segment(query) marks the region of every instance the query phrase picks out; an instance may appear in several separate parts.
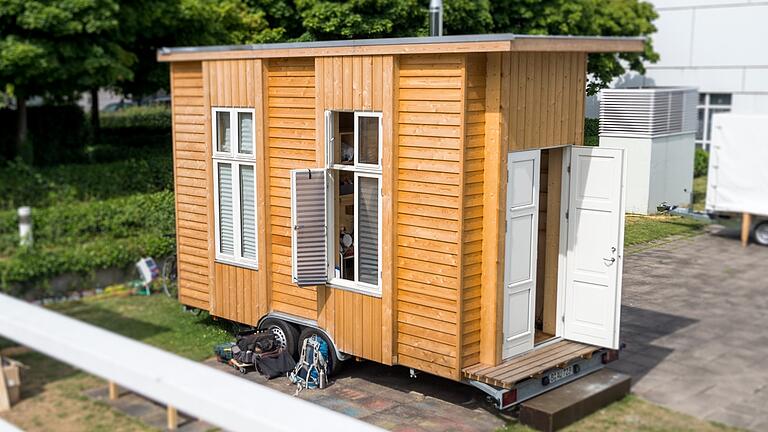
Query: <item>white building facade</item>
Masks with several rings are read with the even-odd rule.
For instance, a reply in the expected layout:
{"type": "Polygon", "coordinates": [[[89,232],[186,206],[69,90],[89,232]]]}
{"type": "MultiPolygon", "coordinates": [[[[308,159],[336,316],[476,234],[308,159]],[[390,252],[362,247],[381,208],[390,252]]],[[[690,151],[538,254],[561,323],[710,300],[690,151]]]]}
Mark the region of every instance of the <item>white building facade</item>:
{"type": "MultiPolygon", "coordinates": [[[[718,112],[730,112],[746,114],[757,114],[768,113],[768,0],[651,0],[660,17],[654,22],[658,30],[652,37],[655,50],[661,55],[658,63],[646,65],[646,75],[630,73],[615,82],[614,87],[694,86],[699,90],[697,145],[705,149],[709,148],[711,137],[711,115],[718,112]]],[[[599,105],[595,99],[588,101],[587,116],[597,118],[599,105]]]]}

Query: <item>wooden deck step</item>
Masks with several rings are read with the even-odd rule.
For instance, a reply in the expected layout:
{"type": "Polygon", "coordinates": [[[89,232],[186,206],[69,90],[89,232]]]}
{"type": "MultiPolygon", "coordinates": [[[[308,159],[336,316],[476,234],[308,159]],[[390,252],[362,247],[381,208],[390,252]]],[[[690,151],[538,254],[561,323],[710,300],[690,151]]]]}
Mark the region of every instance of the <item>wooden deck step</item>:
{"type": "Polygon", "coordinates": [[[463,369],[463,377],[502,388],[511,388],[519,381],[538,375],[551,368],[565,365],[573,360],[581,358],[588,358],[600,348],[593,346],[565,340],[562,340],[511,358],[496,366],[477,364],[463,369]]]}

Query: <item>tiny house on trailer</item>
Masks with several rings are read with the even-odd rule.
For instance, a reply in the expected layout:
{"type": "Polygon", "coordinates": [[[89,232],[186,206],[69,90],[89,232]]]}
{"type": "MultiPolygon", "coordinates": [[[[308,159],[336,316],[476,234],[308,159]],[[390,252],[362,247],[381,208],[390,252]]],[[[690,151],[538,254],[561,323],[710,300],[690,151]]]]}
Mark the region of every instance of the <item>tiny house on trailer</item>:
{"type": "Polygon", "coordinates": [[[180,302],[218,317],[271,330],[293,351],[301,338],[316,332],[333,346],[331,364],[352,357],[406,367],[479,386],[505,407],[592,371],[614,358],[618,344],[622,268],[624,156],[621,150],[582,147],[587,52],[642,51],[642,38],[546,37],[508,34],[161,49],[157,59],[171,63],[171,74],[180,302]]]}

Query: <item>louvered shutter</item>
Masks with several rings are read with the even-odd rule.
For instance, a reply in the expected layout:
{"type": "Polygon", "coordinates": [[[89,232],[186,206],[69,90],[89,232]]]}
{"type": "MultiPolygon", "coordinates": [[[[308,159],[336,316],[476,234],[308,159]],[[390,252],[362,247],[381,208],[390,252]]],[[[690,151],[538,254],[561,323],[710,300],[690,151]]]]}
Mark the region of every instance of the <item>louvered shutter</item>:
{"type": "Polygon", "coordinates": [[[379,179],[374,177],[359,176],[358,181],[357,208],[358,216],[357,237],[358,281],[372,285],[378,286],[379,265],[379,179]]]}
{"type": "Polygon", "coordinates": [[[293,228],[292,244],[293,262],[293,281],[300,286],[309,286],[327,283],[326,197],[326,169],[301,170],[291,171],[292,222],[293,228]]]}
{"type": "Polygon", "coordinates": [[[239,128],[238,151],[241,154],[253,155],[253,118],[251,113],[240,112],[238,115],[239,128]]]}
{"type": "Polygon", "coordinates": [[[240,199],[241,203],[240,212],[241,236],[241,253],[243,258],[252,259],[257,259],[256,230],[256,216],[254,167],[250,165],[240,165],[240,199]]]}
{"type": "Polygon", "coordinates": [[[219,224],[219,250],[222,254],[229,255],[234,255],[234,226],[233,193],[233,187],[232,164],[226,163],[218,163],[218,188],[219,224]]]}

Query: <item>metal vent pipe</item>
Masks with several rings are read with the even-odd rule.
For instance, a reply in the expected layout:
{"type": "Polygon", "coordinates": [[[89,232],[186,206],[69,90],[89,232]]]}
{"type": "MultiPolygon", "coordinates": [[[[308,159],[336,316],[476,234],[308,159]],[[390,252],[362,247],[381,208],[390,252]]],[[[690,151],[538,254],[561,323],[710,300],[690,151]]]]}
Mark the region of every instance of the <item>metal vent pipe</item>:
{"type": "Polygon", "coordinates": [[[442,0],[430,0],[429,13],[429,20],[430,36],[443,36],[443,4],[442,0]]]}

